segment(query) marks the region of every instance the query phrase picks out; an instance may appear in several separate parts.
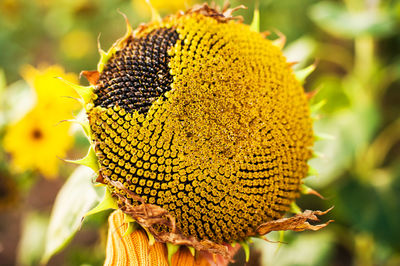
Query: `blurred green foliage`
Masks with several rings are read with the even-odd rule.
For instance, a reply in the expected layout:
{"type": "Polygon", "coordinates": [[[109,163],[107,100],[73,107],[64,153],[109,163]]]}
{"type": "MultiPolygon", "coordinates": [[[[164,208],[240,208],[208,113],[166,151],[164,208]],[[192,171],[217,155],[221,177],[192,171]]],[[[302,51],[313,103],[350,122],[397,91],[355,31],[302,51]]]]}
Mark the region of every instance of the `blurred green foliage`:
{"type": "MultiPolygon", "coordinates": [[[[298,62],[295,68],[301,69],[317,61],[317,69],[305,82],[306,91],[318,91],[311,103],[316,104],[325,101],[315,118],[315,132],[321,136],[327,134],[332,137],[316,141],[315,149],[322,157],[313,159],[310,163],[319,172],[318,176],[309,177],[304,181],[327,198],[322,200],[312,196],[303,196],[299,201],[299,207],[310,209],[326,209],[334,204],[334,210],[323,219],[334,219],[335,223],[318,232],[286,233],[283,245],[254,241],[253,250],[261,250],[261,262],[266,265],[400,265],[400,145],[400,2],[393,0],[302,0],[259,0],[261,30],[274,32],[278,30],[286,35],[288,44],[284,50],[288,60],[298,62]]],[[[16,119],[30,104],[23,99],[30,98],[26,83],[21,80],[19,70],[25,64],[56,63],[64,66],[66,70],[78,73],[82,70],[95,68],[98,60],[97,41],[106,49],[125,32],[125,23],[118,9],[127,15],[133,27],[149,20],[150,10],[138,10],[137,0],[73,0],[1,0],[0,5],[0,101],[0,139],[3,135],[6,124],[16,119]]],[[[18,262],[22,265],[36,265],[41,257],[44,249],[43,238],[49,214],[48,208],[46,213],[33,210],[25,215],[20,243],[18,262]]],[[[100,250],[101,239],[84,248],[81,243],[71,242],[71,248],[64,252],[66,266],[84,264],[101,265],[104,255],[100,250]]],[[[26,174],[13,177],[7,170],[7,156],[0,146],[0,168],[15,180],[22,191],[26,192],[33,182],[26,174]]],[[[236,11],[250,24],[256,1],[235,1],[231,5],[245,4],[249,9],[236,11]]],[[[105,216],[96,216],[97,222],[90,223],[87,227],[101,232],[105,216]]],[[[81,135],[77,134],[76,153],[80,154],[85,143],[81,135]]],[[[267,237],[277,241],[279,236],[272,234],[267,237]]],[[[50,260],[50,265],[57,265],[57,261],[50,260]]]]}

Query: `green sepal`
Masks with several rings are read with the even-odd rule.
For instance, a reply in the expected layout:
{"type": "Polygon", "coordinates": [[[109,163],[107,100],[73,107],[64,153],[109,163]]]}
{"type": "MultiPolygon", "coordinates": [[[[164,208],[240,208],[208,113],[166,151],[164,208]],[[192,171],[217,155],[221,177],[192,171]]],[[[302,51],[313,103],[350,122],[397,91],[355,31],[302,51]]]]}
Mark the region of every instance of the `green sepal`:
{"type": "Polygon", "coordinates": [[[250,249],[249,245],[247,241],[239,241],[239,244],[243,247],[245,254],[246,262],[248,262],[250,257],[250,249]]]}
{"type": "Polygon", "coordinates": [[[195,248],[191,246],[187,246],[189,250],[193,257],[194,255],[195,257],[195,248]]]}
{"type": "Polygon", "coordinates": [[[99,47],[100,59],[98,65],[98,72],[101,73],[104,69],[104,67],[115,52],[116,51],[115,47],[111,47],[109,51],[106,52],[100,48],[99,47]]]}
{"type": "Polygon", "coordinates": [[[319,175],[318,171],[314,168],[310,166],[309,167],[308,171],[307,176],[317,176],[319,175]]]}
{"type": "Polygon", "coordinates": [[[124,18],[126,22],[127,29],[125,35],[120,39],[115,42],[107,52],[102,49],[100,43],[100,39],[99,41],[100,35],[99,35],[98,39],[98,50],[100,55],[100,59],[97,66],[97,71],[100,73],[104,72],[103,71],[105,66],[111,58],[116,52],[122,48],[122,43],[124,43],[132,34],[133,30],[130,24],[129,23],[127,16],[122,12],[118,10],[118,11],[124,18]]]}
{"type": "Polygon", "coordinates": [[[294,202],[293,201],[290,205],[290,212],[294,214],[298,214],[302,213],[302,212],[299,206],[294,202]]]}
{"type": "Polygon", "coordinates": [[[259,7],[259,3],[257,0],[255,4],[255,8],[254,10],[252,23],[250,25],[250,29],[254,31],[259,33],[260,31],[260,16],[259,7]]]}
{"type": "Polygon", "coordinates": [[[151,10],[151,17],[152,15],[151,21],[154,22],[159,22],[161,21],[161,17],[157,10],[153,7],[150,0],[146,0],[147,5],[148,5],[151,10]]]}
{"type": "Polygon", "coordinates": [[[324,140],[331,140],[335,139],[335,137],[329,134],[323,133],[317,132],[319,133],[315,133],[314,135],[315,141],[324,140]]]}
{"type": "Polygon", "coordinates": [[[317,176],[319,175],[317,169],[316,170],[313,166],[312,168],[309,164],[308,169],[307,176],[317,176]]]}
{"type": "Polygon", "coordinates": [[[124,223],[127,223],[128,225],[127,229],[124,234],[123,236],[129,235],[135,231],[139,228],[139,224],[130,216],[124,213],[124,223]]]}
{"type": "Polygon", "coordinates": [[[78,119],[66,119],[59,122],[66,122],[75,123],[80,125],[83,131],[86,138],[90,141],[90,127],[88,123],[86,122],[81,121],[78,119]]]}
{"type": "Polygon", "coordinates": [[[306,195],[309,194],[309,193],[312,189],[306,185],[304,184],[302,184],[300,188],[300,191],[301,193],[306,195]]]}
{"type": "Polygon", "coordinates": [[[313,113],[317,112],[318,111],[326,104],[326,100],[324,100],[326,99],[322,100],[317,103],[311,105],[310,107],[310,111],[313,113]]]}
{"type": "Polygon", "coordinates": [[[90,147],[87,154],[84,158],[76,160],[64,160],[67,162],[82,165],[86,166],[92,169],[93,171],[98,172],[99,168],[97,157],[94,150],[92,146],[90,146],[90,147]]]}
{"type": "Polygon", "coordinates": [[[166,245],[167,245],[168,261],[169,265],[173,264],[172,263],[172,256],[178,251],[180,247],[179,245],[175,245],[171,243],[168,243],[167,241],[166,245]]]}
{"type": "Polygon", "coordinates": [[[280,243],[283,243],[284,239],[284,235],[285,231],[279,231],[279,237],[280,235],[279,239],[280,243]]]}
{"type": "Polygon", "coordinates": [[[80,125],[83,131],[86,138],[90,141],[91,141],[90,135],[91,136],[90,126],[88,120],[85,120],[77,118],[75,119],[63,120],[65,121],[78,124],[80,125]]]}
{"type": "Polygon", "coordinates": [[[83,100],[83,104],[88,103],[91,99],[93,95],[93,87],[91,86],[82,86],[74,83],[62,78],[63,77],[58,77],[58,79],[59,79],[74,89],[81,98],[83,100]]]}
{"type": "Polygon", "coordinates": [[[139,228],[139,224],[136,222],[128,222],[128,226],[127,229],[123,235],[124,238],[126,236],[129,235],[134,232],[139,228]]]}
{"type": "Polygon", "coordinates": [[[117,11],[124,17],[126,24],[126,32],[124,36],[121,40],[121,41],[126,39],[132,35],[133,30],[125,13],[124,13],[119,10],[117,11]]]}
{"type": "Polygon", "coordinates": [[[279,231],[279,241],[278,246],[275,252],[277,253],[281,247],[282,245],[283,242],[284,244],[284,237],[285,231],[281,230],[283,231],[279,231]]]}
{"type": "Polygon", "coordinates": [[[136,222],[136,220],[132,217],[131,216],[124,213],[124,222],[127,223],[132,222],[136,222]]]}
{"type": "Polygon", "coordinates": [[[316,151],[313,151],[312,154],[312,158],[323,158],[324,156],[324,154],[316,151]]]}
{"type": "Polygon", "coordinates": [[[304,184],[302,184],[300,190],[301,193],[305,195],[309,195],[312,194],[321,198],[322,199],[324,199],[324,197],[315,190],[311,188],[304,184]]]}
{"type": "Polygon", "coordinates": [[[314,63],[309,66],[299,70],[295,70],[294,72],[297,80],[302,84],[304,84],[305,80],[316,68],[316,64],[314,63]]]}
{"type": "Polygon", "coordinates": [[[149,244],[150,246],[154,245],[155,241],[155,239],[153,235],[147,230],[145,230],[149,240],[149,244]]]}
{"type": "Polygon", "coordinates": [[[84,110],[82,109],[77,116],[75,120],[76,120],[76,124],[77,123],[81,126],[86,137],[89,141],[90,143],[91,141],[91,131],[89,121],[87,117],[86,110],[84,110]]]}
{"type": "Polygon", "coordinates": [[[117,203],[112,196],[108,188],[106,188],[103,200],[95,207],[93,209],[86,213],[84,217],[91,215],[110,209],[118,209],[118,207],[117,203]]]}

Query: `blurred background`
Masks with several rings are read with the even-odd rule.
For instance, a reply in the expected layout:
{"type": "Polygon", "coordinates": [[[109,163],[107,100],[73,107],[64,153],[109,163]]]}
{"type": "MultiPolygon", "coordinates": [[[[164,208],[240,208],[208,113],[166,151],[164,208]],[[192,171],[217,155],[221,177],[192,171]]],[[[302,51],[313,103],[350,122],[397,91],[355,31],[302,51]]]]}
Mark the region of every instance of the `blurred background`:
{"type": "MultiPolygon", "coordinates": [[[[317,232],[285,233],[283,244],[253,240],[249,265],[400,265],[400,1],[390,0],[278,0],[259,0],[261,31],[279,31],[286,35],[287,41],[284,51],[289,61],[299,62],[293,68],[302,69],[317,61],[317,68],[307,79],[304,86],[307,91],[318,91],[312,102],[315,109],[315,131],[319,137],[314,146],[318,157],[309,162],[315,170],[305,183],[320,192],[326,199],[310,195],[303,196],[297,203],[303,209],[322,210],[336,206],[323,220],[334,219],[334,223],[317,232]]],[[[151,12],[144,0],[0,0],[0,261],[0,265],[37,265],[48,260],[48,265],[103,265],[107,213],[92,215],[81,225],[74,220],[69,220],[62,213],[75,213],[78,218],[102,196],[92,185],[93,173],[64,162],[64,158],[76,159],[85,155],[89,144],[77,125],[62,121],[79,116],[79,103],[65,95],[76,96],[73,91],[56,77],[87,85],[85,80],[79,80],[80,70],[95,70],[99,59],[97,40],[106,51],[125,31],[125,22],[118,10],[126,14],[133,27],[150,20],[151,12]],[[88,199],[85,205],[70,200],[76,193],[78,186],[88,199]],[[52,211],[53,205],[64,211],[52,211]]],[[[152,0],[153,5],[164,15],[191,6],[196,0],[168,1],[152,0]]],[[[231,1],[232,7],[243,3],[249,9],[236,11],[236,15],[242,15],[246,23],[251,24],[255,1],[231,1]]],[[[240,251],[237,257],[238,264],[243,264],[244,251],[240,251]]],[[[280,235],[271,233],[267,239],[279,241],[280,235]]],[[[272,34],[269,38],[274,39],[278,35],[272,34]]]]}

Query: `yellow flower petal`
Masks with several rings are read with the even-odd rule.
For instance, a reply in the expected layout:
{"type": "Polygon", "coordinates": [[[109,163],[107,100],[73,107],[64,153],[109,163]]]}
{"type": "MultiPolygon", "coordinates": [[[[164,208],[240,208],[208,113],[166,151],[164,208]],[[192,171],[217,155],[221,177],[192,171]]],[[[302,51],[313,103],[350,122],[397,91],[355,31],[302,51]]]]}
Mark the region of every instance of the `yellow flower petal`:
{"type": "Polygon", "coordinates": [[[67,151],[73,143],[73,139],[69,132],[70,125],[66,123],[59,123],[60,119],[59,114],[50,110],[37,107],[28,113],[20,120],[8,127],[3,142],[5,150],[10,153],[12,158],[11,165],[15,170],[20,172],[31,169],[37,170],[46,177],[50,178],[55,177],[58,173],[58,168],[61,161],[59,158],[65,157],[67,151]]]}
{"type": "Polygon", "coordinates": [[[65,71],[62,67],[57,65],[47,66],[42,65],[37,69],[30,65],[26,65],[21,70],[21,74],[23,77],[34,90],[37,95],[37,103],[43,105],[50,109],[56,109],[59,111],[65,111],[70,113],[71,111],[76,110],[81,106],[75,101],[66,97],[78,97],[75,91],[69,85],[56,78],[60,77],[73,83],[77,83],[78,79],[76,75],[72,73],[65,73],[65,71]]]}
{"type": "MultiPolygon", "coordinates": [[[[193,5],[193,4],[198,1],[192,0],[177,0],[173,1],[157,0],[150,0],[151,5],[158,11],[163,12],[175,12],[180,10],[184,10],[193,5]]],[[[148,0],[132,0],[132,5],[135,11],[136,10],[148,10],[149,15],[151,12],[146,1],[148,0]]]]}
{"type": "Polygon", "coordinates": [[[124,216],[123,212],[118,210],[112,213],[109,218],[109,225],[106,258],[104,265],[122,266],[125,265],[168,265],[166,258],[166,246],[158,242],[156,242],[153,246],[149,246],[148,238],[145,232],[141,229],[134,231],[132,234],[124,236],[124,234],[127,229],[127,225],[124,221],[124,216]]]}

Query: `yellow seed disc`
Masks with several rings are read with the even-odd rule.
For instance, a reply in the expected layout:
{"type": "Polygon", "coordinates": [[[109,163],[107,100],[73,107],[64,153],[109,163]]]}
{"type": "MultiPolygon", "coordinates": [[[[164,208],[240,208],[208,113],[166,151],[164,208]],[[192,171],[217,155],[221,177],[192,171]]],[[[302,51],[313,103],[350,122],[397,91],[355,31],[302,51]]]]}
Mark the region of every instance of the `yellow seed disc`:
{"type": "MultiPolygon", "coordinates": [[[[149,203],[161,206],[176,218],[178,229],[185,235],[220,243],[243,239],[255,234],[255,229],[262,223],[282,217],[299,194],[300,186],[308,170],[307,161],[311,156],[310,148],[313,144],[312,122],[310,118],[308,103],[303,88],[296,79],[290,66],[286,61],[280,49],[242,23],[232,20],[224,19],[222,14],[216,16],[214,11],[199,10],[168,17],[162,21],[147,25],[129,36],[105,65],[96,86],[93,108],[88,111],[92,134],[104,179],[118,180],[149,203]]],[[[109,184],[111,191],[118,194],[122,192],[109,184]]],[[[130,197],[131,204],[137,204],[130,197]]]]}

